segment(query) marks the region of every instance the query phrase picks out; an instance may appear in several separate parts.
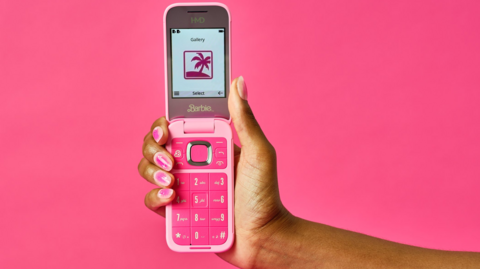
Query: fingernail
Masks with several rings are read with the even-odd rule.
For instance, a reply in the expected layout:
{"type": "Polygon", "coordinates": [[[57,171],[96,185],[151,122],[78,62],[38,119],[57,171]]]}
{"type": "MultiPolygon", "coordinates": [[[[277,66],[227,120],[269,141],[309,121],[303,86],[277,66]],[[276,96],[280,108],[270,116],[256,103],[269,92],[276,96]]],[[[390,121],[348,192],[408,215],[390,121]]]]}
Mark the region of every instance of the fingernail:
{"type": "Polygon", "coordinates": [[[166,156],[163,153],[159,152],[155,154],[154,159],[155,162],[158,166],[167,171],[171,170],[172,166],[172,161],[166,156]]]}
{"type": "Polygon", "coordinates": [[[173,190],[171,189],[163,189],[159,190],[157,195],[158,195],[159,198],[164,198],[162,199],[170,198],[172,196],[173,192],[173,190]]]}
{"type": "Polygon", "coordinates": [[[240,76],[237,80],[237,86],[238,92],[240,96],[243,100],[248,100],[248,93],[247,89],[243,76],[240,76]]]}
{"type": "Polygon", "coordinates": [[[154,176],[155,181],[159,183],[160,185],[167,186],[171,183],[171,177],[169,175],[162,171],[157,171],[156,173],[155,171],[153,178],[154,176]]]}
{"type": "Polygon", "coordinates": [[[163,130],[159,127],[155,127],[152,132],[153,137],[154,139],[157,143],[159,142],[163,135],[163,130]]]}

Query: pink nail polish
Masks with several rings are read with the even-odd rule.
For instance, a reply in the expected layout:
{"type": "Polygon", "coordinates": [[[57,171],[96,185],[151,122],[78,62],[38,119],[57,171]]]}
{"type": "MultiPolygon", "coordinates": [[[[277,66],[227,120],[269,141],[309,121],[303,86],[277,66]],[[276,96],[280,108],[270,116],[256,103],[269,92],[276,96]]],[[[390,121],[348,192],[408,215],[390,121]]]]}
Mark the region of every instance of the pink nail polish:
{"type": "Polygon", "coordinates": [[[243,100],[248,100],[248,93],[246,84],[244,79],[243,76],[240,76],[237,81],[237,87],[239,95],[243,100]]]}
{"type": "Polygon", "coordinates": [[[163,135],[163,130],[159,127],[155,127],[152,132],[153,137],[154,139],[157,143],[159,142],[163,135]]]}
{"type": "Polygon", "coordinates": [[[171,177],[167,174],[161,171],[156,171],[153,176],[156,182],[163,186],[168,186],[171,182],[171,177]]]}
{"type": "Polygon", "coordinates": [[[171,189],[161,189],[160,191],[159,189],[157,196],[158,194],[158,197],[163,199],[170,198],[172,196],[173,192],[173,190],[171,189]]]}
{"type": "Polygon", "coordinates": [[[166,156],[162,153],[160,152],[155,154],[154,159],[155,163],[160,167],[165,170],[168,171],[172,169],[172,161],[166,156]]]}

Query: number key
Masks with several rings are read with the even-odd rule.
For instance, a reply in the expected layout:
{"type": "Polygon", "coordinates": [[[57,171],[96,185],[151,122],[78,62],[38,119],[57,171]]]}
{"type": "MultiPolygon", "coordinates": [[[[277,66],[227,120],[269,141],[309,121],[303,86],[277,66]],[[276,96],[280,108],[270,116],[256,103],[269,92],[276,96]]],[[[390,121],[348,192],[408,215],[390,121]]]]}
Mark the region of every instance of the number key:
{"type": "Polygon", "coordinates": [[[209,221],[208,218],[209,214],[208,209],[192,209],[191,212],[191,226],[197,226],[195,227],[202,226],[208,226],[209,221]]]}
{"type": "Polygon", "coordinates": [[[191,174],[190,175],[190,190],[194,191],[199,190],[208,190],[208,176],[210,176],[206,173],[193,173],[191,174]]]}
{"type": "Polygon", "coordinates": [[[176,227],[177,226],[190,226],[190,209],[172,209],[172,226],[176,227]]]}
{"type": "Polygon", "coordinates": [[[210,190],[218,191],[227,190],[227,175],[224,173],[211,173],[210,176],[210,190]]]}
{"type": "Polygon", "coordinates": [[[204,208],[208,206],[208,196],[207,192],[192,192],[191,201],[191,207],[194,208],[204,208]]]}
{"type": "Polygon", "coordinates": [[[178,191],[177,194],[176,198],[172,201],[172,204],[173,208],[189,208],[189,192],[187,191],[178,191]]]}
{"type": "Polygon", "coordinates": [[[228,202],[227,196],[227,192],[225,191],[210,191],[210,196],[209,200],[210,204],[210,208],[227,208],[228,202]]]}
{"type": "Polygon", "coordinates": [[[228,220],[228,210],[226,209],[210,209],[209,224],[210,228],[211,227],[217,226],[215,227],[222,226],[227,226],[228,220]]]}
{"type": "Polygon", "coordinates": [[[207,245],[209,244],[209,240],[208,236],[209,228],[207,227],[192,227],[191,230],[191,244],[194,245],[207,245]]]}
{"type": "Polygon", "coordinates": [[[186,173],[175,173],[177,174],[173,174],[175,179],[175,183],[174,183],[173,187],[176,191],[180,191],[189,190],[190,180],[190,175],[186,173]]]}

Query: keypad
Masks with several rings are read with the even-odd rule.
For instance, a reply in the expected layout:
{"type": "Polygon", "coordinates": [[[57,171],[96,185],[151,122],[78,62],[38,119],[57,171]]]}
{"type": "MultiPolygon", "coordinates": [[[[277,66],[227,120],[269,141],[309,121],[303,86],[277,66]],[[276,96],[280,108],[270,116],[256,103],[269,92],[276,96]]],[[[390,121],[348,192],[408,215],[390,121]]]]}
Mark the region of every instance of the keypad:
{"type": "Polygon", "coordinates": [[[179,245],[220,245],[225,243],[228,237],[228,212],[227,175],[224,173],[174,173],[175,180],[174,189],[176,190],[177,196],[172,204],[172,233],[173,241],[179,245]]]}

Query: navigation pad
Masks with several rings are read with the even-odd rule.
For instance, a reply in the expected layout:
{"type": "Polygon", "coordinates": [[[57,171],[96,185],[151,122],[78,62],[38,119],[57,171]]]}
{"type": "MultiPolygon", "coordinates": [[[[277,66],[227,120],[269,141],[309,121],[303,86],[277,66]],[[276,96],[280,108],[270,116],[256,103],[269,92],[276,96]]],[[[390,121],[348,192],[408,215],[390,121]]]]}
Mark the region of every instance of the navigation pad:
{"type": "Polygon", "coordinates": [[[206,141],[192,141],[187,144],[187,151],[186,153],[187,161],[190,165],[197,166],[203,166],[208,165],[211,163],[212,159],[212,147],[210,143],[206,141]]]}
{"type": "Polygon", "coordinates": [[[172,154],[175,160],[174,167],[176,169],[223,169],[227,167],[227,142],[225,138],[176,138],[172,140],[172,154]]]}

